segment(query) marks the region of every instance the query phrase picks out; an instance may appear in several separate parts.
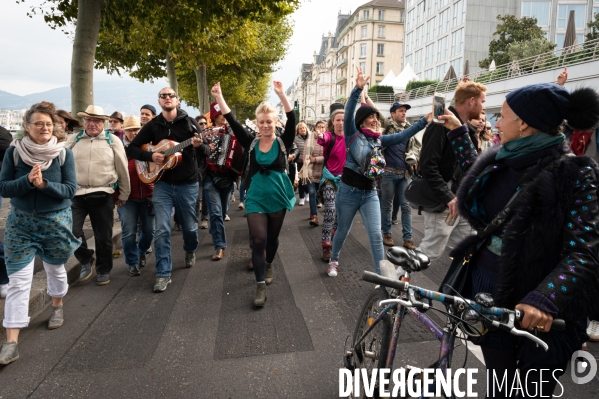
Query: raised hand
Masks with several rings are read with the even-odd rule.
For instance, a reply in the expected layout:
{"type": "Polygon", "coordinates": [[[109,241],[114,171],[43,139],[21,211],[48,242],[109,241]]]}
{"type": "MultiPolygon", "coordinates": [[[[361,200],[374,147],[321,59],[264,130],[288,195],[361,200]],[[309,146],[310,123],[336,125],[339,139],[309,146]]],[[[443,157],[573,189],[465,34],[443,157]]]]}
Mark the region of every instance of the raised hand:
{"type": "Polygon", "coordinates": [[[361,67],[357,66],[357,70],[356,85],[360,88],[364,88],[364,87],[368,81],[369,81],[370,77],[369,75],[365,76],[361,67]]]}
{"type": "Polygon", "coordinates": [[[567,68],[564,68],[564,69],[560,74],[557,79],[557,83],[558,85],[563,87],[567,81],[568,77],[568,75],[567,68]]]}
{"type": "Polygon", "coordinates": [[[216,98],[221,97],[222,97],[222,92],[220,84],[220,82],[218,82],[212,87],[211,91],[211,95],[216,98]]]}
{"type": "Polygon", "coordinates": [[[276,94],[280,96],[284,91],[282,82],[278,81],[273,81],[274,90],[276,94]]]}

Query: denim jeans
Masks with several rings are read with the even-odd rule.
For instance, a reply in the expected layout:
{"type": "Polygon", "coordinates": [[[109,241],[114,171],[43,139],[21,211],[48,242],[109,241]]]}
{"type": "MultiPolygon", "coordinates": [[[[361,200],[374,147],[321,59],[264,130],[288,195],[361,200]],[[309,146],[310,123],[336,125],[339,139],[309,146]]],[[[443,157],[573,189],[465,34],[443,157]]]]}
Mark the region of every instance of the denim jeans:
{"type": "Polygon", "coordinates": [[[148,201],[144,199],[139,201],[129,199],[119,210],[121,220],[122,238],[122,245],[126,263],[129,266],[137,266],[139,261],[139,255],[144,255],[150,247],[154,236],[155,218],[153,215],[149,215],[148,201]],[[138,219],[141,221],[141,231],[137,245],[136,243],[137,223],[138,219]]]}
{"type": "Polygon", "coordinates": [[[239,185],[239,194],[240,202],[242,202],[243,203],[245,199],[245,192],[243,183],[243,179],[242,179],[239,185]]]}
{"type": "Polygon", "coordinates": [[[208,207],[208,211],[210,219],[210,227],[209,231],[212,236],[215,250],[223,249],[227,247],[226,240],[226,236],[224,224],[224,217],[227,213],[231,194],[231,187],[218,188],[214,185],[211,177],[208,175],[204,181],[204,190],[208,207]]]}
{"type": "Polygon", "coordinates": [[[384,259],[384,253],[381,229],[381,217],[379,201],[376,189],[370,190],[360,190],[341,182],[336,196],[335,203],[337,214],[338,227],[333,240],[332,255],[331,259],[338,260],[340,252],[345,241],[348,236],[356,214],[359,210],[370,242],[372,259],[374,263],[374,269],[376,273],[380,274],[380,267],[379,262],[384,259]]]}
{"type": "Polygon", "coordinates": [[[412,238],[412,219],[411,208],[404,195],[406,187],[409,183],[410,179],[406,179],[404,174],[400,175],[389,172],[385,172],[381,181],[381,211],[382,229],[383,233],[391,233],[391,221],[394,199],[400,203],[402,213],[401,214],[403,240],[408,240],[412,238]]]}
{"type": "Polygon", "coordinates": [[[191,183],[171,184],[159,181],[154,187],[153,201],[155,212],[155,223],[156,227],[154,241],[155,241],[156,277],[170,277],[172,268],[171,245],[171,226],[170,221],[173,206],[180,219],[183,236],[183,248],[186,253],[195,253],[199,244],[197,232],[195,205],[198,193],[198,182],[191,183]]]}
{"type": "MultiPolygon", "coordinates": [[[[0,285],[4,285],[9,283],[9,279],[7,273],[7,272],[4,255],[4,246],[2,242],[0,240],[0,285]]],[[[2,199],[0,196],[0,209],[2,205],[2,199]]]]}
{"type": "Polygon", "coordinates": [[[316,194],[317,190],[317,184],[319,183],[314,183],[311,182],[307,183],[305,187],[306,187],[309,194],[310,208],[310,215],[317,215],[317,198],[316,194]]]}

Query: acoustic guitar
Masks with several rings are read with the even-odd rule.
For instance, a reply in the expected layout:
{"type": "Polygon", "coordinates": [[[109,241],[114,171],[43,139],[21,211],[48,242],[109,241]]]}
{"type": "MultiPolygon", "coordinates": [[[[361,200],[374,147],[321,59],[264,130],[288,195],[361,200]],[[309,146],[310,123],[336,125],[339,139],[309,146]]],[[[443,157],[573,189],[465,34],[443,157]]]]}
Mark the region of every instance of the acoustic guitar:
{"type": "Polygon", "coordinates": [[[163,153],[165,157],[163,163],[157,164],[153,162],[136,160],[136,170],[140,179],[144,183],[149,184],[154,183],[159,180],[165,171],[178,167],[182,161],[182,155],[181,151],[192,144],[192,138],[191,138],[181,143],[166,139],[160,141],[157,145],[145,144],[140,147],[143,151],[163,153]]]}

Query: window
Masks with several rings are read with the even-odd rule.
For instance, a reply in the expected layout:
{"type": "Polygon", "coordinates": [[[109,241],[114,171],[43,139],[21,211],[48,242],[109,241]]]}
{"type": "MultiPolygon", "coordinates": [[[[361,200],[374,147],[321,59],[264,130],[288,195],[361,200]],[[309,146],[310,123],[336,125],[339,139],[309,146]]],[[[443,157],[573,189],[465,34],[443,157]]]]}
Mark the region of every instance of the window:
{"type": "Polygon", "coordinates": [[[415,61],[414,59],[415,64],[414,69],[416,70],[420,70],[422,67],[422,56],[423,50],[421,49],[417,51],[416,50],[415,57],[415,61]]]}
{"type": "Polygon", "coordinates": [[[446,36],[440,39],[439,40],[437,46],[438,50],[438,54],[437,59],[439,61],[445,60],[448,56],[448,36],[446,36]]]}
{"type": "Polygon", "coordinates": [[[414,10],[412,10],[408,12],[407,26],[408,30],[412,28],[413,26],[414,10]]]}
{"type": "Polygon", "coordinates": [[[367,26],[362,26],[361,29],[361,37],[362,39],[366,39],[367,37],[367,26]]]}
{"type": "Polygon", "coordinates": [[[459,58],[452,61],[451,60],[451,64],[453,67],[457,77],[460,78],[462,75],[462,65],[463,63],[462,58],[459,58]]]}
{"type": "Polygon", "coordinates": [[[593,19],[595,18],[594,16],[599,13],[599,7],[594,7],[593,10],[593,19]]]}
{"type": "Polygon", "coordinates": [[[460,25],[464,22],[464,11],[465,13],[464,4],[464,0],[460,0],[454,4],[453,11],[453,27],[460,25]]]}
{"type": "Polygon", "coordinates": [[[366,44],[361,44],[360,47],[360,58],[362,58],[366,57],[366,44]]]}
{"type": "Polygon", "coordinates": [[[376,85],[378,85],[383,81],[381,80],[377,80],[375,81],[376,85]]]}
{"type": "Polygon", "coordinates": [[[411,32],[406,35],[406,53],[408,53],[412,51],[413,33],[414,32],[411,32]]]}
{"type": "Polygon", "coordinates": [[[377,56],[384,56],[384,44],[377,44],[377,56]]]}
{"type": "Polygon", "coordinates": [[[320,94],[321,98],[327,97],[326,96],[326,89],[324,86],[322,89],[321,87],[320,94]]]}
{"type": "Polygon", "coordinates": [[[456,55],[462,52],[463,32],[463,28],[460,29],[452,33],[452,39],[451,37],[452,42],[451,47],[451,56],[456,55]]]}
{"type": "Polygon", "coordinates": [[[449,4],[449,0],[440,0],[440,7],[444,7],[448,5],[449,4]]]}
{"type": "MultiPolygon", "coordinates": [[[[556,39],[557,49],[562,49],[564,44],[565,37],[565,33],[560,33],[556,35],[556,39]]],[[[584,41],[584,34],[578,34],[577,32],[576,36],[578,43],[578,44],[582,44],[584,41]]]]}
{"type": "Polygon", "coordinates": [[[433,78],[433,70],[432,68],[427,70],[424,73],[424,79],[429,79],[429,80],[433,78]]]}
{"type": "Polygon", "coordinates": [[[422,39],[424,27],[424,25],[420,25],[416,30],[415,44],[415,48],[419,48],[422,43],[422,39]]]}
{"type": "Polygon", "coordinates": [[[585,29],[586,25],[586,4],[559,4],[558,8],[557,29],[566,29],[570,11],[575,11],[575,25],[576,29],[585,29]]]}
{"type": "Polygon", "coordinates": [[[325,114],[325,108],[324,104],[321,104],[321,114],[325,114]]]}
{"type": "Polygon", "coordinates": [[[308,93],[312,93],[312,87],[310,84],[308,87],[308,93]]]}
{"type": "Polygon", "coordinates": [[[379,75],[383,75],[384,73],[384,63],[382,62],[377,62],[376,65],[376,74],[379,75]]]}
{"type": "Polygon", "coordinates": [[[429,44],[425,49],[425,67],[432,65],[434,62],[434,44],[429,44]]]}
{"type": "Polygon", "coordinates": [[[449,8],[440,13],[439,18],[439,35],[448,31],[450,27],[449,25],[450,21],[450,14],[451,10],[449,8]]]}
{"type": "Polygon", "coordinates": [[[437,66],[436,73],[436,78],[440,80],[442,80],[444,77],[446,73],[447,69],[447,64],[444,63],[444,64],[437,66]]]}
{"type": "Polygon", "coordinates": [[[361,67],[364,74],[367,74],[366,69],[366,63],[364,62],[360,62],[359,66],[361,67]]]}
{"type": "Polygon", "coordinates": [[[385,26],[383,25],[379,25],[378,28],[378,37],[380,38],[384,38],[385,36],[385,26]]]}
{"type": "Polygon", "coordinates": [[[364,10],[363,15],[364,20],[368,20],[369,18],[369,10],[364,10]]]}
{"type": "Polygon", "coordinates": [[[437,4],[438,0],[429,0],[428,3],[428,14],[429,16],[434,15],[434,13],[437,7],[437,4]]]}
{"type": "Polygon", "coordinates": [[[307,109],[307,117],[310,118],[312,117],[312,114],[310,109],[307,109]]]}
{"type": "Polygon", "coordinates": [[[423,1],[419,3],[416,8],[417,18],[416,24],[417,22],[417,24],[423,21],[424,20],[425,8],[425,2],[423,1]]]}
{"type": "Polygon", "coordinates": [[[408,65],[411,65],[412,67],[412,56],[411,54],[405,57],[405,63],[404,67],[408,65]]]}
{"type": "Polygon", "coordinates": [[[435,38],[436,22],[436,18],[434,17],[428,21],[427,24],[426,41],[434,40],[435,38]]]}
{"type": "Polygon", "coordinates": [[[379,10],[378,13],[378,20],[379,20],[383,21],[385,16],[385,11],[383,10],[379,10]]]}
{"type": "Polygon", "coordinates": [[[538,2],[526,1],[522,3],[522,12],[521,16],[526,17],[537,18],[537,26],[549,26],[550,14],[550,2],[538,2]]]}

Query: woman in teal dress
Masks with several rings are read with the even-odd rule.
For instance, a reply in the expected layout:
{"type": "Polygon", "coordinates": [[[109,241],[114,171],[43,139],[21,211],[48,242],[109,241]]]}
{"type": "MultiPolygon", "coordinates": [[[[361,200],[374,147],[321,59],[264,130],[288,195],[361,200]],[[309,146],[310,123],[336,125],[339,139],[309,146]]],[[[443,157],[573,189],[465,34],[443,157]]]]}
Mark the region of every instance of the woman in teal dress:
{"type": "Polygon", "coordinates": [[[276,110],[270,103],[265,102],[259,105],[256,111],[257,124],[259,131],[255,140],[250,134],[233,116],[222,95],[220,83],[215,84],[211,91],[237,139],[249,154],[249,170],[243,184],[247,191],[245,205],[252,246],[252,262],[257,284],[256,296],[253,305],[260,307],[264,305],[267,298],[265,286],[273,282],[273,267],[272,263],[277,251],[279,242],[278,238],[287,210],[291,210],[295,204],[295,197],[292,185],[286,174],[287,162],[287,149],[292,147],[295,136],[295,115],[289,101],[284,93],[282,83],[274,80],[274,90],[285,110],[287,119],[283,134],[277,137],[276,132],[277,115],[276,110]]]}

